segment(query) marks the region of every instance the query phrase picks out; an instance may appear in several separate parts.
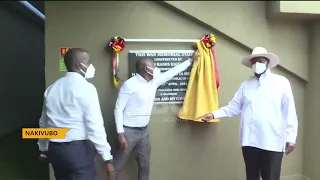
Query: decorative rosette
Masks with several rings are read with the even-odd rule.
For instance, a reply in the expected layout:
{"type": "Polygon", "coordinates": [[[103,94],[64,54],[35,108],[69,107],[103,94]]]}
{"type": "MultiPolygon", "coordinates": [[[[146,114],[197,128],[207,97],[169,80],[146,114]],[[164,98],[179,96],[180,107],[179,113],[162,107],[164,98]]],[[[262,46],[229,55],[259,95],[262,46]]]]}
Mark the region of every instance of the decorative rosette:
{"type": "Polygon", "coordinates": [[[118,88],[119,86],[119,80],[120,80],[118,76],[119,68],[119,53],[125,49],[125,40],[122,38],[118,36],[112,37],[109,43],[109,47],[111,47],[113,52],[113,68],[112,66],[113,74],[113,82],[115,87],[118,88]]]}
{"type": "Polygon", "coordinates": [[[216,39],[214,35],[212,34],[205,34],[201,39],[201,40],[207,48],[211,48],[215,46],[214,45],[216,44],[216,39]]]}
{"type": "Polygon", "coordinates": [[[109,48],[110,46],[113,50],[113,51],[118,53],[124,50],[125,46],[125,40],[122,38],[118,36],[116,36],[112,38],[111,39],[109,43],[109,48]]]}
{"type": "Polygon", "coordinates": [[[216,83],[218,89],[220,86],[220,80],[219,73],[217,65],[216,55],[214,50],[213,47],[214,47],[216,43],[216,39],[214,35],[212,34],[205,34],[201,39],[201,40],[206,47],[209,48],[212,54],[212,58],[214,63],[214,70],[216,78],[216,83]]]}

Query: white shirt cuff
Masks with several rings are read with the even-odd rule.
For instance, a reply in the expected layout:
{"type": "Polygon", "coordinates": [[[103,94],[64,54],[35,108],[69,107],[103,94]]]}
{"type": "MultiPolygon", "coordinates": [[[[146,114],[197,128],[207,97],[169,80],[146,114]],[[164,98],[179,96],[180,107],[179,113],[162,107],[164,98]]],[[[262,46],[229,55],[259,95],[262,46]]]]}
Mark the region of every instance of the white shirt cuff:
{"type": "Polygon", "coordinates": [[[219,111],[221,110],[215,110],[217,111],[213,111],[212,113],[214,117],[214,119],[218,119],[224,116],[223,112],[219,111]]]}
{"type": "Polygon", "coordinates": [[[113,157],[110,152],[108,153],[106,153],[102,155],[103,162],[104,161],[106,161],[114,159],[113,158],[113,157]]]}
{"type": "Polygon", "coordinates": [[[192,62],[191,58],[188,58],[184,63],[188,64],[189,67],[192,63],[190,62],[192,62]]]}
{"type": "Polygon", "coordinates": [[[294,144],[296,143],[296,137],[291,135],[292,136],[288,135],[287,137],[287,141],[286,142],[294,144]]]}
{"type": "Polygon", "coordinates": [[[48,151],[48,147],[49,141],[48,139],[43,139],[39,140],[37,144],[38,144],[39,151],[45,152],[43,151],[48,151]]]}
{"type": "Polygon", "coordinates": [[[119,124],[116,128],[117,130],[118,135],[119,133],[123,133],[124,132],[124,128],[122,124],[121,127],[119,124]]]}

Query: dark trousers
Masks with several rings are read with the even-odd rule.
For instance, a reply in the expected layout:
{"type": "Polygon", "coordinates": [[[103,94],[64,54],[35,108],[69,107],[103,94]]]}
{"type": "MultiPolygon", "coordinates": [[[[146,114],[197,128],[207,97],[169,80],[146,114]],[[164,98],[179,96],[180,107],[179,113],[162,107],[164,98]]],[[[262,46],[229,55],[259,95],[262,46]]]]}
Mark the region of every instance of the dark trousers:
{"type": "Polygon", "coordinates": [[[92,143],[86,139],[82,141],[75,141],[64,143],[59,143],[51,142],[49,143],[48,158],[50,163],[51,163],[54,170],[54,173],[56,180],[96,180],[97,176],[95,165],[95,161],[96,151],[92,143]]]}
{"type": "Polygon", "coordinates": [[[263,180],[280,180],[281,168],[282,160],[283,156],[283,152],[275,152],[263,150],[258,148],[252,147],[246,146],[248,147],[242,147],[242,150],[246,168],[246,180],[260,180],[260,176],[263,180]]]}
{"type": "MultiPolygon", "coordinates": [[[[131,154],[134,153],[138,166],[138,180],[149,180],[150,162],[151,147],[149,137],[149,132],[147,128],[147,127],[140,128],[136,128],[124,127],[124,134],[127,140],[128,145],[126,149],[120,149],[116,154],[114,158],[116,176],[116,180],[120,179],[119,178],[119,175],[131,154]]],[[[131,178],[134,179],[136,178],[131,178]]]]}

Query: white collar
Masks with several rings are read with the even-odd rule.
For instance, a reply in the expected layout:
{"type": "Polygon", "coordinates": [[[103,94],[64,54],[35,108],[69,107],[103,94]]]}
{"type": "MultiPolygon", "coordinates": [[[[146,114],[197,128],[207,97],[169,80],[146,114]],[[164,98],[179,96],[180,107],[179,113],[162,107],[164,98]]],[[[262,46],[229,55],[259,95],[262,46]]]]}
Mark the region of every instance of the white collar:
{"type": "Polygon", "coordinates": [[[140,74],[136,73],[135,77],[136,77],[138,81],[145,83],[149,83],[153,81],[153,79],[148,82],[147,80],[143,78],[140,74]]]}
{"type": "Polygon", "coordinates": [[[84,77],[80,74],[76,72],[67,72],[65,75],[65,77],[74,77],[84,79],[84,77]]]}
{"type": "MultiPolygon", "coordinates": [[[[264,72],[266,73],[264,73],[260,76],[259,80],[263,80],[262,81],[268,78],[272,73],[270,70],[271,69],[268,69],[264,72]]],[[[253,76],[250,77],[253,79],[257,79],[257,77],[253,75],[253,76]]]]}

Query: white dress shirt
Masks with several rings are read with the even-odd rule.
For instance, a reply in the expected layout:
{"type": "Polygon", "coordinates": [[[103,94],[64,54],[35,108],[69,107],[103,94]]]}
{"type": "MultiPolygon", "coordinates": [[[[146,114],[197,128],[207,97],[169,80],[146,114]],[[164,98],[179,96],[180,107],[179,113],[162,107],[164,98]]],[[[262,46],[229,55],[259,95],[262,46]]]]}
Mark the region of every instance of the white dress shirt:
{"type": "MultiPolygon", "coordinates": [[[[66,75],[55,82],[47,88],[44,94],[44,102],[42,114],[39,123],[40,128],[71,128],[67,133],[65,139],[50,139],[51,142],[69,142],[79,140],[85,140],[89,139],[94,145],[97,151],[105,161],[113,158],[110,152],[111,148],[107,140],[106,134],[97,91],[94,85],[88,82],[79,73],[69,72],[66,75]]],[[[40,151],[44,151],[48,150],[48,140],[40,138],[38,143],[40,151]]]]}
{"type": "Polygon", "coordinates": [[[159,76],[148,82],[144,78],[137,74],[124,82],[120,89],[116,103],[114,112],[115,116],[116,128],[118,133],[123,133],[124,131],[123,126],[134,127],[145,127],[149,122],[150,117],[156,92],[157,88],[172,78],[179,73],[187,69],[191,64],[190,60],[187,60],[182,63],[159,75],[159,76]]]}
{"type": "Polygon", "coordinates": [[[244,81],[228,105],[213,112],[214,118],[220,118],[231,117],[241,113],[240,132],[240,142],[242,146],[250,146],[270,151],[283,152],[285,147],[285,143],[287,142],[295,144],[297,135],[298,123],[293,94],[289,80],[282,76],[274,74],[267,70],[259,79],[252,77],[248,80],[244,81]]]}

